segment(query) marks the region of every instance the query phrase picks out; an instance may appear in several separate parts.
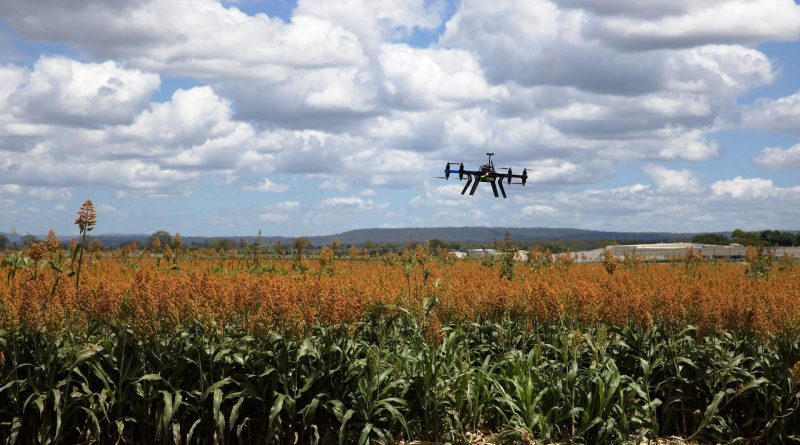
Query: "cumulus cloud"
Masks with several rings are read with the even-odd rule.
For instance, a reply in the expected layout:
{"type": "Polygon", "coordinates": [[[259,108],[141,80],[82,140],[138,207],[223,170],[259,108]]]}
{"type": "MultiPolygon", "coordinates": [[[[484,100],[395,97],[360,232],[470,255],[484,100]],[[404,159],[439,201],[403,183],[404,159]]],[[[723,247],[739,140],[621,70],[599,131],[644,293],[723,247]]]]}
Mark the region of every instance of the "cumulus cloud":
{"type": "MultiPolygon", "coordinates": [[[[579,220],[611,224],[614,213],[644,227],[657,218],[705,209],[719,219],[745,204],[771,211],[772,222],[788,214],[774,207],[795,196],[796,188],[739,177],[705,185],[700,179],[703,163],[726,155],[715,134],[739,126],[796,133],[800,127],[800,94],[750,101],[747,94],[779,78],[781,60],[768,58],[760,42],[800,39],[800,6],[790,0],[644,0],[640,2],[580,0],[463,0],[448,11],[445,2],[422,0],[299,0],[288,19],[248,13],[218,0],[7,1],[0,3],[0,17],[16,40],[53,42],[73,56],[35,53],[29,65],[0,64],[0,186],[3,199],[16,201],[66,200],[81,187],[107,189],[122,197],[188,196],[206,180],[230,191],[287,192],[289,175],[302,175],[292,190],[310,187],[339,193],[303,206],[305,223],[385,224],[372,212],[403,226],[459,219],[490,222],[493,211],[481,197],[463,199],[459,183],[429,183],[447,161],[464,161],[467,168],[482,164],[485,151],[498,151],[498,167],[528,168],[530,188],[514,188],[504,206],[517,205],[520,225],[531,219],[557,224],[579,220]],[[601,184],[642,162],[651,183],[609,188],[601,184]],[[408,212],[386,206],[384,195],[408,202],[408,212]],[[689,161],[698,167],[672,169],[661,166],[666,161],[689,161]],[[172,91],[175,76],[197,86],[172,91]],[[417,33],[432,37],[430,44],[420,45],[417,33]],[[372,193],[344,193],[369,187],[372,193]]],[[[800,147],[766,147],[754,161],[769,168],[797,166],[800,147]]],[[[254,209],[263,221],[285,223],[298,200],[254,209]]]]}
{"type": "Polygon", "coordinates": [[[767,147],[756,157],[755,161],[759,164],[775,170],[789,168],[795,168],[800,167],[800,144],[796,144],[788,148],[780,147],[767,147]]]}
{"type": "Polygon", "coordinates": [[[249,191],[265,192],[276,193],[281,193],[285,192],[289,190],[289,186],[284,184],[278,184],[273,182],[267,178],[264,178],[262,181],[255,185],[251,186],[244,186],[242,190],[249,191]]]}
{"type": "Polygon", "coordinates": [[[341,0],[337,1],[319,0],[299,0],[295,11],[295,15],[308,15],[321,18],[341,25],[355,33],[363,44],[369,46],[387,40],[393,40],[409,36],[416,29],[434,29],[440,25],[443,13],[443,2],[424,0],[341,0]]]}
{"type": "Polygon", "coordinates": [[[536,204],[523,207],[522,206],[521,213],[526,216],[539,215],[551,215],[557,213],[558,211],[557,209],[551,206],[542,204],[536,204]]]}
{"type": "Polygon", "coordinates": [[[226,7],[215,1],[162,0],[97,2],[89,0],[82,0],[66,4],[56,1],[34,2],[11,0],[0,5],[0,14],[23,36],[40,40],[71,43],[100,57],[120,58],[150,70],[202,78],[226,76],[283,78],[289,74],[288,67],[329,66],[359,64],[364,62],[363,51],[356,35],[333,22],[312,15],[296,14],[289,23],[263,15],[249,16],[235,7],[226,7]]]}
{"type": "Polygon", "coordinates": [[[4,184],[0,186],[0,194],[9,195],[19,195],[23,189],[21,185],[15,184],[4,184]]]}
{"type": "Polygon", "coordinates": [[[695,173],[689,170],[676,170],[668,169],[662,166],[649,164],[643,168],[644,172],[653,180],[656,187],[656,191],[660,193],[693,194],[700,192],[703,187],[699,179],[695,173]]]}
{"type": "Polygon", "coordinates": [[[404,108],[428,109],[432,107],[443,108],[499,100],[509,95],[505,86],[493,86],[488,84],[478,63],[469,52],[456,49],[417,49],[404,44],[383,45],[380,57],[381,68],[385,76],[383,85],[390,102],[404,108]]]}
{"type": "Polygon", "coordinates": [[[743,118],[744,125],[758,128],[796,133],[800,132],[800,92],[790,95],[773,99],[758,99],[752,104],[744,107],[743,118]]]}
{"type": "Polygon", "coordinates": [[[289,215],[284,213],[275,213],[268,212],[259,214],[259,220],[265,222],[283,222],[289,220],[289,215]]]}
{"type": "Polygon", "coordinates": [[[62,57],[41,57],[35,64],[24,85],[9,96],[9,105],[14,114],[27,120],[42,123],[58,123],[91,127],[113,124],[129,123],[133,117],[148,105],[150,96],[160,86],[160,79],[157,74],[128,69],[113,61],[108,61],[101,63],[83,63],[62,57]]]}
{"type": "Polygon", "coordinates": [[[298,201],[283,201],[283,202],[268,204],[262,207],[266,211],[259,214],[259,220],[266,222],[283,222],[288,220],[290,216],[290,213],[295,212],[300,209],[301,205],[298,201]]]}
{"type": "Polygon", "coordinates": [[[341,208],[355,208],[361,210],[367,210],[386,207],[386,204],[376,204],[371,198],[354,195],[352,196],[338,196],[326,198],[320,202],[320,206],[324,208],[340,207],[341,208]]]}
{"type": "Polygon", "coordinates": [[[726,196],[738,199],[748,200],[766,198],[774,196],[782,191],[780,188],[775,187],[772,180],[757,178],[744,178],[738,176],[732,179],[719,181],[711,184],[711,189],[714,195],[721,196],[726,196]]]}
{"type": "MultiPolygon", "coordinates": [[[[644,2],[632,8],[634,14],[645,8],[650,10],[649,16],[631,15],[620,7],[622,2],[613,1],[596,9],[617,13],[596,22],[587,34],[615,46],[628,50],[640,50],[697,46],[709,44],[733,44],[738,43],[755,44],[769,40],[793,40],[800,37],[800,7],[793,0],[736,0],[684,2],[657,1],[644,2]]],[[[588,0],[570,0],[570,3],[591,8],[601,3],[588,0]]]]}
{"type": "Polygon", "coordinates": [[[65,201],[70,199],[73,195],[70,189],[61,187],[32,187],[26,190],[30,196],[36,199],[43,200],[56,200],[65,201]]]}
{"type": "Polygon", "coordinates": [[[297,211],[300,207],[300,203],[297,201],[285,201],[277,203],[268,205],[267,204],[266,208],[277,210],[290,212],[291,211],[297,211]]]}

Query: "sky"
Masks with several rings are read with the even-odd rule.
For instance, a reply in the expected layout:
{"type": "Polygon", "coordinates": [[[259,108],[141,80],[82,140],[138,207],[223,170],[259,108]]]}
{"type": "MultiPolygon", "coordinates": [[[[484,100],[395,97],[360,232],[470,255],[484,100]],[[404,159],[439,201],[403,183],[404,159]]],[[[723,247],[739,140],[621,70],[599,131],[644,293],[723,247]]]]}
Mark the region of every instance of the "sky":
{"type": "Polygon", "coordinates": [[[75,234],[74,213],[85,199],[92,198],[98,213],[97,233],[150,233],[159,229],[190,235],[319,235],[370,227],[473,226],[569,227],[604,230],[693,232],[800,228],[800,4],[792,0],[458,0],[5,0],[0,3],[0,232],[75,234]],[[466,169],[485,163],[485,152],[494,152],[496,166],[529,171],[528,185],[507,187],[508,199],[494,198],[489,187],[480,187],[475,196],[462,196],[458,179],[438,180],[447,161],[464,162],[466,169]]]}

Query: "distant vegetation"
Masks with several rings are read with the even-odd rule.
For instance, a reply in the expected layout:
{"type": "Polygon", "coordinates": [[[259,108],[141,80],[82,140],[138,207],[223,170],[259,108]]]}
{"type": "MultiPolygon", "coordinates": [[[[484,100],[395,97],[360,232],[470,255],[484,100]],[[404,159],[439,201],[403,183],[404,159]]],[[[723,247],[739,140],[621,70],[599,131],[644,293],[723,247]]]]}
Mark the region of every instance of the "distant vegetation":
{"type": "MultiPolygon", "coordinates": [[[[597,249],[610,245],[687,241],[706,244],[728,245],[732,243],[760,247],[773,247],[800,246],[800,233],[780,230],[748,231],[737,229],[730,233],[721,232],[694,234],[689,233],[643,232],[607,232],[573,229],[539,228],[452,227],[447,228],[369,229],[353,230],[336,235],[307,237],[309,251],[316,251],[338,239],[343,248],[357,247],[366,249],[370,254],[381,255],[391,252],[401,252],[404,246],[427,242],[432,249],[443,248],[451,250],[463,250],[475,248],[493,248],[496,242],[503,239],[504,233],[509,232],[520,249],[536,249],[558,253],[582,251],[597,249]]],[[[148,235],[143,234],[121,235],[99,235],[87,236],[87,240],[95,241],[107,249],[130,245],[132,241],[143,246],[152,246],[155,238],[159,239],[158,244],[162,246],[170,244],[175,236],[163,229],[148,235]]],[[[230,251],[255,242],[256,236],[234,237],[199,237],[187,236],[182,238],[182,246],[189,250],[209,248],[219,251],[230,251]]],[[[41,241],[34,235],[0,234],[0,249],[26,247],[41,241]]],[[[266,236],[259,241],[265,246],[271,246],[276,253],[288,254],[295,239],[290,237],[266,236]]]]}
{"type": "Polygon", "coordinates": [[[769,247],[779,247],[800,246],[800,233],[795,233],[787,231],[774,230],[754,231],[750,232],[739,229],[735,229],[732,233],[730,238],[720,233],[707,233],[696,235],[692,238],[692,242],[706,244],[728,245],[732,243],[736,243],[746,246],[769,247]]]}

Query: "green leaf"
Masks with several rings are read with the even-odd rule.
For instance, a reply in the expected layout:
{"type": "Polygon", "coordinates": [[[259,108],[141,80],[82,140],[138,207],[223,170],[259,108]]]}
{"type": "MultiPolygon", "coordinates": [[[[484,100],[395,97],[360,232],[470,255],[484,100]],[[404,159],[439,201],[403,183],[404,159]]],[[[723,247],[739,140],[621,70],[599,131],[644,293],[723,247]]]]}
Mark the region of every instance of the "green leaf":
{"type": "Polygon", "coordinates": [[[223,398],[223,394],[221,388],[216,388],[213,393],[213,413],[215,420],[218,432],[223,436],[225,432],[225,419],[221,412],[221,403],[223,398]]]}
{"type": "Polygon", "coordinates": [[[192,438],[194,434],[196,428],[200,425],[201,421],[201,419],[197,419],[193,424],[190,429],[188,435],[187,433],[187,438],[186,442],[187,444],[191,444],[192,442],[192,438]]]}
{"type": "Polygon", "coordinates": [[[181,443],[181,430],[179,422],[172,425],[172,434],[173,440],[175,445],[180,445],[181,443]]]}
{"type": "Polygon", "coordinates": [[[350,419],[355,414],[355,410],[349,409],[343,415],[341,420],[341,424],[339,432],[339,444],[344,445],[345,443],[347,429],[347,425],[350,419]]]}
{"type": "Polygon", "coordinates": [[[239,411],[245,399],[244,397],[240,397],[237,402],[233,407],[230,414],[229,419],[229,432],[233,429],[236,424],[237,418],[238,420],[239,411]]]}
{"type": "Polygon", "coordinates": [[[273,431],[275,427],[275,421],[281,410],[285,399],[285,394],[279,394],[277,397],[270,410],[269,421],[268,426],[270,431],[273,431]]]}
{"type": "Polygon", "coordinates": [[[360,434],[359,439],[358,441],[359,445],[369,445],[369,434],[371,431],[373,427],[371,423],[366,423],[360,434]]]}

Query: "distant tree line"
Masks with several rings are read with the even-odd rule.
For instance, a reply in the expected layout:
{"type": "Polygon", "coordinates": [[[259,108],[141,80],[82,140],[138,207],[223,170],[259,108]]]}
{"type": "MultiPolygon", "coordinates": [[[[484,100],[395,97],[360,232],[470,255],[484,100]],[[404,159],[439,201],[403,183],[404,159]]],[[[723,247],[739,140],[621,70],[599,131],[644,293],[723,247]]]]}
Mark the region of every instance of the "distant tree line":
{"type": "Polygon", "coordinates": [[[800,246],[800,233],[776,230],[750,231],[745,231],[741,229],[736,229],[732,233],[730,238],[723,234],[719,233],[705,233],[694,236],[691,241],[696,243],[707,244],[728,245],[732,243],[740,244],[746,246],[760,246],[779,247],[800,246]]]}
{"type": "MultiPolygon", "coordinates": [[[[693,236],[691,242],[704,244],[727,245],[735,243],[747,246],[766,246],[777,247],[800,246],[800,233],[778,230],[746,231],[736,228],[729,237],[722,233],[704,233],[693,236]]],[[[529,240],[515,240],[515,245],[521,249],[532,249],[547,250],[557,253],[598,249],[609,245],[626,244],[641,244],[665,241],[661,239],[569,239],[529,240]]],[[[235,249],[243,245],[243,240],[236,241],[228,238],[213,238],[201,243],[193,242],[185,247],[191,249],[202,247],[214,249],[218,251],[235,249]]],[[[405,246],[388,243],[383,243],[367,240],[359,245],[343,244],[344,250],[357,245],[372,254],[382,255],[391,252],[401,252],[405,246]]],[[[461,250],[484,247],[491,244],[492,240],[488,240],[484,243],[466,243],[436,239],[430,239],[427,245],[434,251],[439,248],[452,250],[461,250]]],[[[17,238],[18,242],[9,240],[7,236],[0,234],[0,249],[24,247],[40,241],[33,235],[28,234],[17,238]]],[[[158,238],[156,245],[165,246],[173,243],[174,236],[166,231],[160,230],[147,237],[147,247],[153,246],[156,238],[158,238]]],[[[278,241],[269,249],[279,254],[289,254],[292,250],[292,245],[282,244],[278,241]]],[[[312,250],[316,250],[321,246],[315,246],[308,242],[307,247],[312,250]]],[[[124,245],[131,243],[115,239],[116,244],[124,245]]],[[[420,242],[410,242],[411,247],[420,242]]]]}

